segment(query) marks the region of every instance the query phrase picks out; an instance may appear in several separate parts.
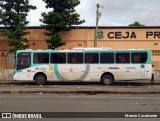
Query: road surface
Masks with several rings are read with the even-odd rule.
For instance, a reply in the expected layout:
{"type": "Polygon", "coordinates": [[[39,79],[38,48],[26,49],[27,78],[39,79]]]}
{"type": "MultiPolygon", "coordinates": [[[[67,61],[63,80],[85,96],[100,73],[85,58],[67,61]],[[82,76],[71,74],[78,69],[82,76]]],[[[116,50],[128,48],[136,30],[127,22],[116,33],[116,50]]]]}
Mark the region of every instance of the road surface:
{"type": "MultiPolygon", "coordinates": [[[[71,94],[44,94],[38,93],[40,94],[1,94],[0,97],[0,112],[53,112],[139,112],[137,113],[146,112],[160,112],[160,96],[159,94],[151,95],[113,95],[109,94],[101,95],[87,95],[81,94],[77,95],[71,94]]],[[[83,121],[81,120],[90,121],[105,121],[110,120],[108,121],[116,120],[121,121],[125,120],[129,121],[131,120],[135,121],[135,118],[115,118],[116,116],[111,119],[105,118],[99,118],[101,119],[95,118],[60,118],[46,119],[44,120],[61,121],[83,121]]],[[[137,121],[141,121],[145,120],[150,121],[157,121],[160,119],[158,118],[151,119],[149,118],[136,118],[137,121]]],[[[31,120],[35,120],[37,119],[33,119],[31,120]]],[[[45,119],[41,119],[39,120],[43,120],[45,119]]],[[[28,119],[23,119],[26,120],[28,119]]]]}

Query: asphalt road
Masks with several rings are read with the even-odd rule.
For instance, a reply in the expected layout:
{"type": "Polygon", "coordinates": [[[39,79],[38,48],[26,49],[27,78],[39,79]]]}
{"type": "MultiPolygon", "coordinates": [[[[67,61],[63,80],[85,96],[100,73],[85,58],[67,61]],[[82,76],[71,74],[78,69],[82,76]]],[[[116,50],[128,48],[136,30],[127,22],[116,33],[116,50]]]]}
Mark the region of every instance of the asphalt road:
{"type": "MultiPolygon", "coordinates": [[[[0,112],[160,112],[160,96],[158,95],[113,95],[109,94],[101,95],[87,95],[81,94],[77,95],[69,94],[60,94],[62,95],[54,94],[17,94],[19,95],[13,94],[1,94],[0,97],[0,112]]],[[[109,119],[104,118],[86,118],[88,119],[83,118],[79,118],[75,119],[71,118],[56,118],[52,119],[46,119],[44,120],[61,121],[79,121],[83,120],[88,121],[106,121],[109,119]]],[[[131,120],[135,121],[135,118],[128,119],[128,118],[115,118],[111,119],[110,118],[109,121],[116,120],[120,121],[127,120],[131,120]]],[[[143,118],[136,118],[137,121],[141,120],[153,121],[160,120],[157,118],[153,119],[147,118],[149,119],[143,118]]],[[[45,119],[41,119],[39,120],[43,120],[45,119]]]]}

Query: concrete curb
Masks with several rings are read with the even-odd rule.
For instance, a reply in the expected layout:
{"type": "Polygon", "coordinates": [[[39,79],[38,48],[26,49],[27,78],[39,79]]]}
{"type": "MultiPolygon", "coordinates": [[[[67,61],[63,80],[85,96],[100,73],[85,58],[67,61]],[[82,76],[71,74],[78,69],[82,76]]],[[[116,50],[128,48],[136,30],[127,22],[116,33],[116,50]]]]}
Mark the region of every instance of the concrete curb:
{"type": "Polygon", "coordinates": [[[33,93],[46,94],[90,94],[88,95],[93,94],[160,94],[160,83],[158,82],[152,85],[149,83],[127,83],[122,83],[109,86],[105,86],[101,85],[98,83],[78,83],[80,84],[74,83],[52,83],[48,85],[42,86],[41,84],[40,86],[36,85],[35,86],[33,82],[30,83],[26,82],[27,83],[22,82],[18,83],[11,81],[0,81],[0,94],[29,94],[33,93]]]}
{"type": "Polygon", "coordinates": [[[5,87],[1,86],[0,89],[0,94],[28,94],[32,93],[49,94],[88,94],[92,95],[97,94],[160,94],[160,88],[141,88],[125,87],[127,88],[121,87],[118,88],[114,87],[107,87],[99,89],[93,88],[91,90],[91,86],[88,90],[87,87],[80,88],[74,87],[70,88],[67,86],[66,88],[65,86],[61,87],[37,87],[39,88],[31,87],[11,87],[5,87]]]}
{"type": "Polygon", "coordinates": [[[29,94],[33,93],[48,94],[85,94],[92,95],[96,94],[94,95],[99,94],[160,94],[160,93],[159,91],[155,92],[132,92],[130,91],[126,92],[128,91],[124,92],[110,91],[20,91],[13,90],[9,91],[0,91],[0,94],[29,94]]]}

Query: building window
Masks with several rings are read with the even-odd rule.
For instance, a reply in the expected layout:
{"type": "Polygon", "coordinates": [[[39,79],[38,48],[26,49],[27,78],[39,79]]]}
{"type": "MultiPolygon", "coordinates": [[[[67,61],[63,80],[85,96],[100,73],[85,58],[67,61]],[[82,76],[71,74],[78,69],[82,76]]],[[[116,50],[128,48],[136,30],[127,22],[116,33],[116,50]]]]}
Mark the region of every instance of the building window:
{"type": "Polygon", "coordinates": [[[160,50],[152,50],[152,55],[155,56],[160,56],[160,50]]]}

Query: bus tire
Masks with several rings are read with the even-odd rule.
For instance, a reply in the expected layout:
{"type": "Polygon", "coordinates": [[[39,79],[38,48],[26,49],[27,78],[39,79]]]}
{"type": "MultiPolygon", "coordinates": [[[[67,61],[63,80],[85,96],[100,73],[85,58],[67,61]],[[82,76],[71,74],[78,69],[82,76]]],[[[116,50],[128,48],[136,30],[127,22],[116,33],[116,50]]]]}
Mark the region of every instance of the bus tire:
{"type": "Polygon", "coordinates": [[[45,85],[47,81],[46,77],[44,76],[46,75],[38,75],[35,77],[35,81],[37,85],[45,85]]]}
{"type": "Polygon", "coordinates": [[[103,74],[101,81],[103,85],[111,85],[114,81],[114,80],[113,76],[109,74],[105,74],[104,76],[103,74]]]}

